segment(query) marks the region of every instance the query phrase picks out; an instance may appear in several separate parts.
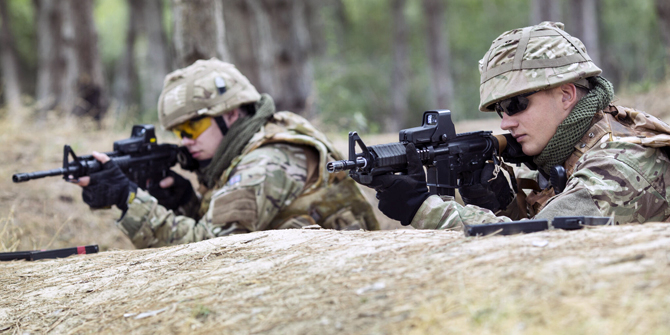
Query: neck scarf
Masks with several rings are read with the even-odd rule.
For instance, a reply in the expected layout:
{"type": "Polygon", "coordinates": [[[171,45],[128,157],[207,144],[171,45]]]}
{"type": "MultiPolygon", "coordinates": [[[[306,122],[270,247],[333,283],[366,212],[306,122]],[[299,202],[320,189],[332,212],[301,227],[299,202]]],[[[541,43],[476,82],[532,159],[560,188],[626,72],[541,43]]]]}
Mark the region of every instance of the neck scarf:
{"type": "Polygon", "coordinates": [[[605,109],[613,99],[614,95],[612,84],[605,78],[599,76],[589,78],[589,82],[594,86],[575,106],[568,116],[558,127],[556,132],[541,153],[533,158],[533,160],[543,172],[549,174],[551,167],[558,165],[562,165],[565,161],[574,151],[574,147],[591,125],[591,121],[597,111],[605,109]]]}
{"type": "Polygon", "coordinates": [[[222,140],[209,164],[199,169],[197,173],[199,182],[210,189],[214,188],[223,173],[230,165],[233,159],[241,154],[244,148],[254,134],[258,132],[261,128],[272,116],[275,112],[275,106],[271,97],[264,93],[256,104],[256,113],[250,116],[246,116],[235,121],[230,127],[226,135],[222,140]]]}

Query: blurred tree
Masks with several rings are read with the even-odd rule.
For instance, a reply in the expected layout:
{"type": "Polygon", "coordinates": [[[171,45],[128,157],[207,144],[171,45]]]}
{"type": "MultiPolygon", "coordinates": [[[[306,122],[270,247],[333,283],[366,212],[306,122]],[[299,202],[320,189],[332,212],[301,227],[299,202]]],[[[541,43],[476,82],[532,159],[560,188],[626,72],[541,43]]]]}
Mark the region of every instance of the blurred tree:
{"type": "Polygon", "coordinates": [[[62,95],[62,91],[65,84],[65,63],[63,39],[61,35],[62,17],[63,16],[60,2],[53,0],[34,0],[36,10],[38,67],[37,74],[36,97],[39,111],[44,111],[52,109],[59,105],[62,95]]]}
{"type": "MultiPolygon", "coordinates": [[[[98,45],[108,79],[113,80],[115,98],[146,109],[155,108],[155,96],[162,81],[164,60],[149,58],[166,56],[167,70],[188,65],[193,59],[179,64],[183,58],[172,57],[180,50],[214,50],[195,58],[221,57],[217,49],[229,47],[229,60],[236,64],[261,91],[271,93],[281,109],[317,111],[321,119],[344,130],[361,129],[376,131],[385,128],[393,110],[392,77],[394,65],[395,43],[392,32],[397,28],[389,0],[248,0],[147,0],[83,0],[84,5],[93,3],[100,41],[98,45]],[[185,17],[178,14],[191,7],[200,13],[220,13],[226,21],[197,15],[189,18],[193,25],[185,26],[185,17]],[[153,21],[152,14],[162,18],[163,42],[153,21]],[[219,40],[226,26],[226,45],[219,40]],[[181,46],[173,49],[171,42],[179,42],[181,46]],[[154,7],[162,5],[162,13],[154,7]]],[[[453,100],[447,103],[455,120],[489,117],[494,115],[477,111],[479,78],[477,64],[496,36],[507,30],[528,25],[529,18],[561,20],[549,14],[531,14],[532,11],[563,12],[567,30],[584,41],[594,60],[597,52],[591,45],[599,43],[606,52],[600,52],[599,65],[618,90],[627,87],[641,91],[650,89],[664,78],[670,68],[668,43],[667,0],[447,0],[436,1],[445,8],[441,26],[431,24],[441,9],[426,9],[433,0],[405,0],[405,10],[408,69],[406,111],[411,113],[400,127],[416,125],[421,111],[443,105],[434,100],[448,95],[430,93],[438,87],[433,74],[449,73],[453,75],[453,100]],[[596,42],[575,30],[584,23],[598,25],[599,29],[585,27],[585,32],[599,32],[596,42]],[[434,70],[435,61],[445,59],[450,70],[434,70]],[[429,31],[445,34],[442,38],[429,36],[429,31]],[[447,56],[436,56],[436,52],[447,49],[447,56]],[[587,13],[595,8],[597,20],[587,13]],[[443,41],[445,47],[439,47],[437,41],[443,41]]],[[[81,68],[78,36],[82,35],[71,17],[79,19],[79,14],[72,14],[72,0],[0,0],[7,3],[10,29],[14,38],[18,67],[18,78],[24,98],[32,94],[40,100],[35,109],[44,110],[64,105],[64,97],[87,92],[89,101],[97,100],[95,90],[77,89],[81,68]]]]}
{"type": "Polygon", "coordinates": [[[127,0],[129,17],[125,35],[125,45],[123,53],[116,63],[114,81],[112,87],[113,95],[116,101],[117,107],[117,118],[123,112],[127,111],[130,107],[137,102],[139,92],[136,87],[138,82],[137,68],[135,62],[135,44],[141,19],[142,2],[134,0],[127,0]]]}
{"type": "Polygon", "coordinates": [[[8,108],[7,118],[16,123],[21,122],[23,109],[22,109],[20,84],[18,76],[18,65],[14,39],[11,28],[7,2],[6,0],[0,0],[0,17],[2,21],[0,28],[0,40],[3,47],[0,49],[0,53],[2,73],[2,79],[4,98],[8,108]]]}
{"type": "Polygon", "coordinates": [[[391,115],[386,118],[385,127],[385,131],[390,132],[397,132],[403,127],[408,113],[408,100],[409,62],[408,29],[404,11],[405,11],[406,0],[393,0],[391,6],[393,22],[393,27],[392,31],[393,37],[393,65],[390,89],[390,96],[392,103],[391,115]]]}
{"type": "Polygon", "coordinates": [[[91,0],[35,0],[37,19],[38,52],[37,97],[40,110],[59,109],[65,111],[71,111],[76,115],[90,115],[95,119],[100,120],[107,107],[105,91],[105,84],[97,40],[97,34],[92,16],[93,4],[91,0]]]}
{"type": "MultiPolygon", "coordinates": [[[[661,35],[662,36],[666,51],[666,59],[670,60],[670,1],[666,0],[656,0],[655,3],[656,12],[658,17],[661,35]]],[[[668,71],[667,67],[665,71],[668,71]]],[[[666,72],[666,77],[668,75],[666,72]]]]}
{"type": "MultiPolygon", "coordinates": [[[[143,49],[142,61],[139,68],[140,80],[142,91],[141,107],[144,112],[155,112],[157,109],[157,102],[163,86],[163,81],[170,69],[170,54],[166,36],[163,28],[162,0],[133,0],[141,3],[141,11],[140,28],[143,33],[142,37],[145,42],[146,48],[143,49]]],[[[225,48],[223,52],[225,57],[225,48]]]]}
{"type": "Polygon", "coordinates": [[[223,0],[173,0],[172,5],[174,25],[173,40],[176,52],[176,62],[178,67],[185,67],[193,63],[199,59],[208,59],[214,57],[224,61],[230,61],[230,56],[225,41],[225,30],[224,19],[223,0]]]}
{"type": "Polygon", "coordinates": [[[664,79],[668,63],[665,56],[666,52],[657,20],[656,9],[654,5],[654,0],[629,1],[625,0],[600,0],[600,19],[602,28],[600,32],[600,43],[607,51],[600,54],[601,62],[600,66],[603,70],[603,75],[614,83],[616,92],[626,87],[641,91],[648,90],[656,83],[664,79]]]}
{"type": "Polygon", "coordinates": [[[134,105],[140,105],[140,117],[144,120],[146,115],[148,120],[152,120],[157,108],[157,101],[162,89],[163,80],[171,68],[171,54],[163,24],[163,5],[162,0],[127,0],[129,17],[125,34],[125,46],[123,52],[116,63],[113,90],[117,108],[117,113],[125,112],[131,110],[134,105]]]}
{"type": "Polygon", "coordinates": [[[226,2],[224,10],[226,25],[234,29],[228,29],[227,42],[232,54],[232,61],[240,70],[262,92],[270,94],[274,99],[278,110],[288,110],[309,116],[312,111],[310,100],[314,76],[311,56],[321,48],[322,44],[315,42],[320,36],[318,9],[321,5],[321,0],[231,0],[226,2]]]}
{"type": "Polygon", "coordinates": [[[598,0],[571,0],[569,9],[571,18],[570,25],[565,28],[574,36],[579,38],[584,44],[590,57],[597,65],[601,64],[599,39],[599,23],[600,21],[598,7],[598,0]]]}
{"type": "Polygon", "coordinates": [[[531,0],[530,23],[533,24],[537,24],[544,21],[562,21],[561,0],[531,0]]]}
{"type": "Polygon", "coordinates": [[[423,7],[426,20],[427,45],[430,68],[429,69],[432,84],[431,87],[431,108],[448,109],[453,104],[454,96],[454,91],[449,48],[449,36],[447,28],[444,24],[445,20],[445,8],[448,0],[423,0],[423,7]]]}
{"type": "Polygon", "coordinates": [[[74,106],[69,107],[66,99],[65,110],[72,110],[74,114],[80,116],[89,115],[99,122],[107,109],[107,91],[99,49],[97,32],[93,18],[93,0],[71,0],[60,2],[65,6],[64,15],[63,35],[66,40],[66,60],[68,58],[66,92],[71,88],[76,88],[72,95],[75,97],[74,106]]]}

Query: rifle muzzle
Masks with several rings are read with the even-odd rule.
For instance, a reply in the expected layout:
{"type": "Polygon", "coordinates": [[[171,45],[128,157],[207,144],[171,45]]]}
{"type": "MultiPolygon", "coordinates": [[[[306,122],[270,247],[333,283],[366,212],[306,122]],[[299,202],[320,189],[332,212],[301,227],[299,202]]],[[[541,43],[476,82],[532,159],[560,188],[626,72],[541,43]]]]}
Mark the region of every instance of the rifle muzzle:
{"type": "Polygon", "coordinates": [[[367,164],[367,160],[362,157],[358,157],[355,162],[350,160],[344,160],[328,162],[326,168],[329,173],[333,173],[341,171],[350,170],[357,168],[364,168],[367,164]]]}

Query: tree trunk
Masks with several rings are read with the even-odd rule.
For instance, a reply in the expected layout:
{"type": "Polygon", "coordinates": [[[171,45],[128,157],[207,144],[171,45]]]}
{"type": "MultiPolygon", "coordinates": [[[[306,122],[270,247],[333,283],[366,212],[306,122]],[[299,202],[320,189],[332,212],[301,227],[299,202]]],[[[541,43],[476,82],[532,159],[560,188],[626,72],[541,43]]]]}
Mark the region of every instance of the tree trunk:
{"type": "MultiPolygon", "coordinates": [[[[170,55],[167,44],[167,40],[162,23],[163,20],[161,0],[146,0],[141,2],[144,8],[142,12],[143,16],[144,28],[143,30],[147,40],[147,49],[143,58],[145,62],[139,71],[141,78],[142,95],[141,104],[143,112],[155,112],[157,109],[157,102],[162,89],[164,79],[170,69],[170,55]]],[[[225,42],[221,37],[221,44],[225,46],[225,42]]]]}
{"type": "Polygon", "coordinates": [[[63,49],[63,41],[61,36],[62,16],[61,2],[57,0],[34,0],[36,11],[36,20],[37,25],[36,29],[38,61],[36,93],[36,99],[38,103],[38,111],[42,112],[53,109],[59,104],[62,90],[64,85],[65,68],[66,64],[63,49]]]}
{"type": "Polygon", "coordinates": [[[61,8],[62,18],[63,18],[60,30],[63,49],[62,50],[65,63],[63,79],[63,85],[58,105],[59,109],[66,111],[72,111],[77,103],[77,86],[79,70],[78,55],[76,50],[77,42],[75,34],[76,28],[74,22],[77,18],[71,7],[71,0],[60,0],[58,3],[61,8]]]}
{"type": "Polygon", "coordinates": [[[224,61],[229,60],[229,54],[225,42],[225,31],[223,13],[223,0],[173,0],[174,38],[174,42],[177,55],[177,64],[180,68],[190,65],[200,59],[208,59],[214,57],[224,61]]]}
{"type": "MultiPolygon", "coordinates": [[[[670,2],[666,0],[656,0],[655,3],[662,38],[665,45],[666,51],[666,59],[670,60],[670,2]]],[[[666,69],[666,76],[667,78],[667,73],[670,69],[666,69]]]]}
{"type": "Polygon", "coordinates": [[[386,118],[385,127],[385,132],[398,132],[404,124],[405,118],[408,108],[408,85],[407,85],[409,69],[408,50],[408,29],[404,13],[406,0],[393,0],[391,6],[393,21],[393,68],[390,88],[391,90],[390,94],[392,103],[392,108],[391,115],[386,118]]]}
{"type": "Polygon", "coordinates": [[[17,71],[18,65],[14,40],[11,30],[10,21],[6,0],[0,0],[0,14],[2,21],[2,25],[0,28],[0,40],[3,47],[0,50],[0,54],[2,70],[2,79],[4,98],[8,108],[7,117],[11,121],[16,123],[21,121],[23,110],[21,100],[21,95],[20,84],[17,71]]]}
{"type": "MultiPolygon", "coordinates": [[[[247,22],[253,22],[250,33],[252,40],[250,43],[253,49],[253,57],[250,61],[255,63],[257,81],[259,85],[258,89],[269,94],[274,98],[276,103],[279,104],[281,99],[275,89],[274,79],[276,75],[274,66],[275,44],[273,40],[272,31],[271,20],[269,16],[266,12],[260,0],[249,0],[248,3],[250,15],[250,20],[247,22]]],[[[245,69],[239,68],[243,71],[245,69]]]]}
{"type": "MultiPolygon", "coordinates": [[[[245,0],[230,0],[226,2],[224,9],[224,20],[227,27],[226,42],[230,50],[230,62],[234,64],[250,81],[260,92],[270,93],[267,87],[271,87],[272,82],[269,76],[269,72],[260,70],[262,63],[258,53],[257,45],[261,43],[265,44],[272,43],[271,39],[260,41],[259,38],[270,35],[269,20],[261,21],[261,24],[255,24],[254,17],[250,3],[245,0]],[[261,73],[265,73],[266,77],[261,78],[261,73]],[[259,30],[264,31],[262,35],[259,30]]],[[[270,55],[265,54],[263,59],[267,65],[270,61],[270,55]]]]}
{"type": "Polygon", "coordinates": [[[61,2],[70,8],[63,26],[63,34],[67,42],[67,54],[73,53],[72,65],[68,69],[68,85],[67,89],[74,88],[74,106],[70,109],[66,99],[65,110],[71,110],[77,116],[90,116],[99,122],[107,109],[106,87],[102,67],[102,61],[99,53],[97,32],[93,18],[93,0],[70,0],[61,2]]]}
{"type": "Polygon", "coordinates": [[[318,29],[316,23],[308,20],[309,13],[316,13],[319,7],[319,2],[312,0],[237,0],[227,1],[224,11],[226,23],[229,27],[227,39],[232,55],[232,60],[242,73],[249,78],[259,91],[270,94],[274,99],[278,110],[289,110],[310,116],[312,109],[309,103],[313,80],[313,72],[311,58],[314,48],[312,41],[313,35],[318,35],[318,29]]]}
{"type": "Polygon", "coordinates": [[[453,81],[451,73],[448,31],[446,29],[444,25],[445,21],[445,4],[446,0],[423,0],[423,6],[426,23],[427,43],[430,67],[429,70],[432,85],[431,100],[431,108],[440,109],[444,109],[453,108],[452,104],[454,100],[454,92],[453,81]]]}
{"type": "Polygon", "coordinates": [[[35,0],[37,12],[38,62],[37,91],[36,96],[39,103],[39,110],[59,109],[63,111],[72,112],[76,115],[88,115],[99,121],[107,107],[104,94],[105,89],[101,58],[98,51],[97,34],[93,20],[93,4],[91,0],[35,0]]]}
{"type": "Polygon", "coordinates": [[[123,53],[115,67],[115,73],[113,87],[113,94],[117,104],[116,115],[118,118],[121,112],[127,111],[129,107],[137,102],[136,85],[138,80],[135,62],[135,44],[141,19],[142,1],[132,0],[127,0],[129,11],[128,24],[125,39],[125,47],[123,53]]]}
{"type": "Polygon", "coordinates": [[[277,33],[274,38],[278,39],[275,49],[275,68],[277,72],[277,79],[274,84],[276,88],[278,100],[285,109],[292,110],[308,115],[307,101],[310,95],[313,81],[313,70],[310,56],[311,50],[311,41],[306,19],[307,1],[286,0],[283,4],[272,0],[265,0],[266,8],[270,8],[271,2],[274,7],[269,12],[274,12],[275,19],[273,29],[277,33]]]}
{"type": "Polygon", "coordinates": [[[530,20],[531,24],[538,24],[544,21],[562,21],[562,15],[561,11],[560,0],[531,0],[531,15],[530,20]]]}
{"type": "Polygon", "coordinates": [[[585,27],[584,22],[584,13],[582,9],[582,0],[570,0],[570,3],[568,16],[571,21],[567,22],[566,31],[572,35],[581,39],[584,35],[584,31],[585,27]]]}
{"type": "Polygon", "coordinates": [[[596,65],[600,64],[599,29],[599,17],[597,7],[597,0],[581,0],[581,9],[583,13],[583,21],[582,25],[583,29],[583,34],[580,38],[584,44],[590,57],[596,65]]]}
{"type": "Polygon", "coordinates": [[[580,39],[584,44],[589,55],[596,65],[600,66],[599,37],[599,17],[597,8],[598,6],[597,0],[570,0],[570,22],[565,28],[570,34],[580,39]]]}

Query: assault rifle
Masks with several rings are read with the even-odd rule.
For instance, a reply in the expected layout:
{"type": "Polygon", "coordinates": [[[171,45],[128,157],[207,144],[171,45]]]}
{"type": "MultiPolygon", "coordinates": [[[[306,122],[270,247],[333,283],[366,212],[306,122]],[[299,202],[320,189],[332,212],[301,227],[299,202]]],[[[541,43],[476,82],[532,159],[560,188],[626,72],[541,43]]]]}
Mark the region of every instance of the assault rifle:
{"type": "MultiPolygon", "coordinates": [[[[492,135],[492,131],[480,131],[457,134],[451,118],[451,112],[447,110],[423,112],[423,126],[400,130],[398,143],[381,144],[367,147],[356,132],[349,132],[349,160],[327,162],[327,170],[332,173],[349,169],[349,174],[362,184],[370,184],[374,176],[391,173],[402,173],[407,171],[406,144],[414,143],[422,163],[427,169],[427,184],[432,194],[453,196],[457,187],[473,185],[480,182],[481,172],[487,163],[492,162],[498,164],[501,157],[506,163],[525,164],[533,169],[537,169],[530,157],[523,154],[521,147],[510,134],[500,135],[492,135]],[[356,153],[356,143],[363,152],[356,153]]],[[[516,182],[512,180],[513,185],[516,191],[516,182]]]]}
{"type": "Polygon", "coordinates": [[[7,261],[20,260],[33,261],[43,259],[65,258],[72,255],[97,253],[99,250],[98,245],[88,245],[86,246],[81,246],[68,248],[49,250],[18,251],[16,252],[0,253],[0,261],[7,261]]]}
{"type": "MultiPolygon", "coordinates": [[[[146,188],[166,177],[170,168],[178,163],[185,169],[191,171],[197,169],[197,162],[190,155],[187,149],[173,144],[158,144],[156,139],[154,125],[136,125],[132,128],[130,138],[117,141],[113,143],[113,151],[105,153],[117,163],[125,175],[140,187],[146,188]]],[[[63,167],[51,170],[28,173],[16,173],[11,177],[15,183],[52,176],[62,175],[66,181],[76,180],[80,178],[102,170],[102,164],[91,155],[77,156],[70,146],[66,144],[64,148],[63,159],[63,167]]]]}

